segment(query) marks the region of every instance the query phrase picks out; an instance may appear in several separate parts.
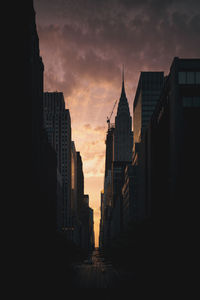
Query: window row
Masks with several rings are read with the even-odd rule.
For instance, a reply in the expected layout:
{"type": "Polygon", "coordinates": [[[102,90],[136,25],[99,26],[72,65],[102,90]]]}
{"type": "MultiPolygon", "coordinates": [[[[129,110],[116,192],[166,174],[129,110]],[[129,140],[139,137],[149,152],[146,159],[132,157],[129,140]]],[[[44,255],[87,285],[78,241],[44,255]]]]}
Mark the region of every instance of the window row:
{"type": "Polygon", "coordinates": [[[153,112],[155,108],[155,104],[154,106],[147,106],[143,107],[143,110],[141,111],[146,112],[146,111],[149,112],[153,112]]]}
{"type": "Polygon", "coordinates": [[[183,97],[183,106],[186,107],[200,107],[200,97],[183,97]]]}
{"type": "Polygon", "coordinates": [[[200,84],[200,72],[179,72],[178,76],[178,80],[179,84],[200,84]]]}

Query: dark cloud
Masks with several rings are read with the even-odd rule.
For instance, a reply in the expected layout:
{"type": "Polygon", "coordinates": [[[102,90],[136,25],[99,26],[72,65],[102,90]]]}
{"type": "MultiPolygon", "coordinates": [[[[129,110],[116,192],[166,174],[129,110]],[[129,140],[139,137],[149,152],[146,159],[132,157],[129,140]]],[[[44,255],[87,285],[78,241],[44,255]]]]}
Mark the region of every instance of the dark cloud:
{"type": "Polygon", "coordinates": [[[161,0],[103,0],[99,1],[89,0],[76,0],[42,1],[36,0],[35,5],[38,21],[38,29],[40,40],[40,46],[46,68],[46,87],[56,86],[69,95],[77,88],[82,78],[98,82],[102,81],[113,82],[114,86],[119,82],[121,66],[123,62],[126,67],[127,81],[133,82],[141,70],[162,70],[167,71],[174,56],[187,57],[198,57],[200,46],[200,1],[161,0]],[[60,65],[58,75],[55,75],[57,64],[60,65]]]}

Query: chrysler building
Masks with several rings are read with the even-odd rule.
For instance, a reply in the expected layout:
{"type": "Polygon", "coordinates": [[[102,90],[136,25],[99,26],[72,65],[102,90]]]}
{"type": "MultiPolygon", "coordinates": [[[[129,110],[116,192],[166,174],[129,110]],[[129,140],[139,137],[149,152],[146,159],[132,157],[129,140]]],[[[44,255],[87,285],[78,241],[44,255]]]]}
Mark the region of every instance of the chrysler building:
{"type": "Polygon", "coordinates": [[[119,100],[117,112],[117,116],[115,118],[114,144],[114,161],[127,162],[131,161],[132,157],[133,140],[132,123],[132,119],[130,115],[129,106],[125,91],[124,80],[124,72],[123,70],[122,83],[122,87],[121,96],[119,100]]]}

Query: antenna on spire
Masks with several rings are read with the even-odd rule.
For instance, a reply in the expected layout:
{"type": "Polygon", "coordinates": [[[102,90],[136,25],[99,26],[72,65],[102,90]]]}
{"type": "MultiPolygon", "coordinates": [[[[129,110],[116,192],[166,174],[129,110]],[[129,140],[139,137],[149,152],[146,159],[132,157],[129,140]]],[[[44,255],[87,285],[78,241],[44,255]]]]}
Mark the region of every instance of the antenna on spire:
{"type": "Polygon", "coordinates": [[[122,82],[124,82],[124,64],[122,64],[122,82]]]}

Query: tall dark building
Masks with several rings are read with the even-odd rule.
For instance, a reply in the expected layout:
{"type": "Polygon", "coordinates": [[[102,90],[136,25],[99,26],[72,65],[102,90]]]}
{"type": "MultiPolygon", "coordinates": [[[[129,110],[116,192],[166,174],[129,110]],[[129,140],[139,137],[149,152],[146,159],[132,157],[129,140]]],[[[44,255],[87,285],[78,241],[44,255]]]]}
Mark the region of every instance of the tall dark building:
{"type": "Polygon", "coordinates": [[[82,248],[86,251],[88,251],[90,247],[90,229],[89,229],[91,224],[90,223],[90,216],[89,199],[89,195],[84,195],[83,202],[81,208],[81,244],[82,248]]]}
{"type": "Polygon", "coordinates": [[[127,164],[131,162],[133,142],[132,121],[130,114],[128,102],[125,91],[124,80],[124,75],[123,73],[121,95],[119,100],[117,112],[115,119],[115,124],[109,126],[106,139],[106,157],[105,168],[104,189],[104,193],[102,194],[101,209],[100,246],[104,247],[108,245],[110,240],[117,236],[121,232],[123,224],[122,217],[123,219],[122,208],[122,189],[124,181],[124,171],[127,164]]]}
{"type": "Polygon", "coordinates": [[[56,203],[56,159],[55,152],[48,142],[43,125],[43,78],[44,66],[40,55],[39,42],[35,20],[35,13],[32,1],[30,1],[29,11],[27,12],[28,20],[27,29],[28,31],[27,38],[24,42],[26,46],[27,56],[25,56],[27,68],[27,86],[23,88],[28,90],[27,99],[30,99],[31,105],[32,128],[32,132],[31,136],[32,140],[32,195],[33,199],[32,203],[38,215],[35,219],[35,228],[37,228],[39,233],[45,233],[45,236],[52,235],[56,227],[56,209],[55,211],[56,203]],[[49,230],[45,231],[48,226],[49,230]]]}
{"type": "Polygon", "coordinates": [[[75,215],[77,214],[77,179],[77,154],[74,141],[72,141],[71,144],[71,204],[72,214],[75,215]]]}
{"type": "Polygon", "coordinates": [[[147,142],[148,154],[147,160],[151,171],[148,175],[149,180],[148,189],[148,193],[152,207],[152,218],[160,220],[171,220],[171,224],[177,221],[181,224],[186,224],[188,220],[197,220],[197,216],[195,207],[200,196],[198,185],[198,172],[200,165],[199,152],[200,154],[199,131],[200,105],[200,59],[180,59],[176,57],[172,63],[169,74],[166,78],[164,87],[158,104],[152,117],[151,124],[146,137],[147,142]],[[162,201],[159,200],[162,194],[162,201]]]}
{"type": "Polygon", "coordinates": [[[57,157],[57,164],[58,170],[62,177],[62,181],[63,197],[62,203],[59,203],[59,211],[57,215],[59,216],[57,222],[59,231],[66,231],[69,226],[70,228],[71,212],[71,122],[69,110],[65,108],[64,96],[62,92],[45,92],[43,97],[44,109],[44,125],[48,138],[49,143],[51,143],[52,147],[55,149],[57,157]]]}
{"type": "Polygon", "coordinates": [[[123,225],[123,229],[125,232],[128,228],[128,227],[131,222],[136,221],[136,198],[135,200],[136,195],[134,193],[137,187],[135,177],[135,170],[133,166],[129,164],[127,164],[125,169],[124,180],[124,184],[122,188],[122,203],[123,225]]]}
{"type": "Polygon", "coordinates": [[[133,123],[134,139],[133,154],[133,158],[132,162],[134,170],[134,179],[131,183],[134,185],[133,204],[135,210],[134,215],[135,220],[142,220],[146,218],[150,215],[150,211],[148,207],[145,202],[145,196],[147,191],[144,187],[146,178],[145,174],[146,170],[145,160],[146,152],[144,137],[146,131],[149,125],[152,115],[159,100],[160,96],[164,83],[164,72],[141,72],[134,101],[133,108],[133,123]]]}
{"type": "Polygon", "coordinates": [[[105,143],[106,145],[106,149],[105,166],[105,178],[107,177],[108,171],[112,169],[112,165],[114,153],[113,152],[114,146],[113,148],[114,134],[114,129],[115,129],[113,125],[109,127],[108,130],[105,143]]]}
{"type": "Polygon", "coordinates": [[[92,210],[89,206],[89,249],[91,252],[94,248],[95,243],[94,230],[94,219],[93,214],[94,216],[93,208],[92,210]]]}
{"type": "Polygon", "coordinates": [[[80,185],[80,182],[78,182],[78,177],[79,176],[80,179],[80,174],[78,175],[78,171],[80,172],[80,164],[79,167],[79,171],[77,168],[77,154],[74,141],[72,141],[71,146],[71,215],[72,233],[72,238],[74,242],[78,245],[80,245],[80,224],[79,217],[78,198],[78,185],[80,185]]]}
{"type": "Polygon", "coordinates": [[[137,88],[133,106],[133,123],[134,139],[134,143],[140,143],[142,135],[148,126],[153,112],[158,101],[160,96],[161,91],[163,87],[164,81],[164,72],[141,72],[137,88]]]}
{"type": "Polygon", "coordinates": [[[77,156],[77,208],[79,217],[80,217],[81,209],[82,203],[83,205],[84,197],[84,178],[83,169],[82,158],[79,151],[76,152],[77,156]]]}
{"type": "MultiPolygon", "coordinates": [[[[54,277],[54,272],[52,271],[56,265],[55,252],[53,248],[55,244],[56,220],[57,177],[57,165],[56,154],[53,148],[48,141],[43,125],[43,77],[44,67],[39,49],[39,42],[35,20],[35,12],[33,6],[33,1],[27,1],[29,10],[26,10],[27,6],[25,4],[23,12],[26,17],[27,22],[25,26],[26,34],[24,41],[25,54],[22,58],[23,60],[20,64],[25,63],[27,73],[25,75],[25,83],[23,87],[26,94],[26,101],[31,102],[31,129],[32,167],[32,186],[29,192],[31,197],[28,201],[30,204],[30,212],[27,210],[27,216],[33,215],[33,219],[30,219],[27,228],[27,232],[32,240],[31,244],[34,251],[32,254],[34,263],[35,270],[38,274],[37,278],[37,282],[41,282],[45,278],[49,283],[54,277]],[[30,234],[29,229],[30,223],[34,230],[34,234],[30,234]]],[[[26,262],[29,264],[31,259],[26,262]]]]}
{"type": "Polygon", "coordinates": [[[122,189],[124,181],[124,171],[127,163],[131,162],[132,156],[133,140],[132,123],[132,119],[130,115],[129,107],[128,102],[125,91],[124,80],[124,75],[123,73],[122,83],[122,87],[121,94],[118,105],[117,114],[115,118],[115,126],[113,144],[114,149],[113,150],[112,175],[112,204],[113,208],[112,212],[111,231],[111,237],[114,237],[118,235],[122,229],[123,222],[122,205],[122,189]]]}
{"type": "Polygon", "coordinates": [[[122,88],[121,95],[119,100],[117,112],[117,116],[115,118],[115,125],[113,147],[114,145],[113,154],[113,161],[117,162],[122,161],[131,161],[132,155],[133,140],[132,125],[132,119],[130,115],[129,107],[128,102],[125,91],[124,82],[124,75],[123,77],[122,84],[122,88]]]}
{"type": "Polygon", "coordinates": [[[27,62],[28,60],[28,85],[29,89],[28,90],[31,103],[32,123],[32,160],[33,182],[36,187],[40,189],[40,174],[42,149],[43,133],[43,107],[42,103],[43,99],[43,78],[44,66],[40,55],[39,48],[39,40],[36,27],[35,18],[35,12],[32,3],[32,8],[30,5],[30,10],[29,15],[30,15],[28,27],[29,31],[29,34],[27,42],[28,57],[27,62]]]}

